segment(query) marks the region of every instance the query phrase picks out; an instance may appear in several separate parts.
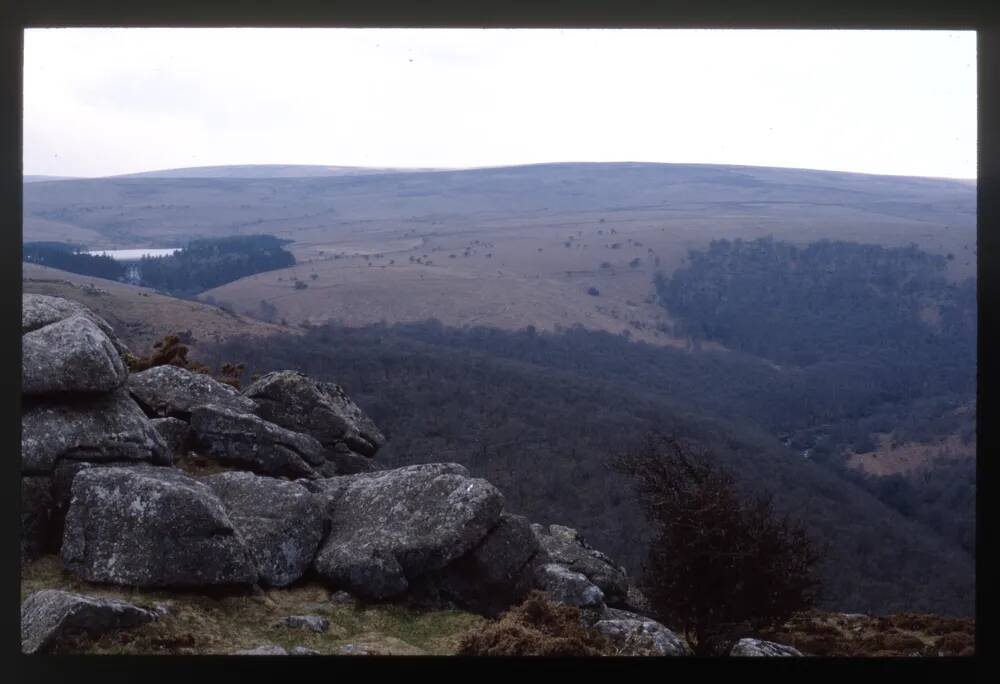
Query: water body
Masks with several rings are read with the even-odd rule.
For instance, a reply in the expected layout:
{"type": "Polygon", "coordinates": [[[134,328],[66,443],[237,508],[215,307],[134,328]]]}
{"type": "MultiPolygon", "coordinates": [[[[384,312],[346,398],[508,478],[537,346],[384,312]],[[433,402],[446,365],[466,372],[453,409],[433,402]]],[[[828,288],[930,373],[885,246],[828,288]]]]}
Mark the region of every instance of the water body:
{"type": "Polygon", "coordinates": [[[138,260],[145,256],[154,257],[160,257],[169,256],[179,251],[181,248],[139,248],[137,249],[103,250],[89,251],[88,254],[95,256],[109,256],[115,260],[122,261],[138,260]]]}

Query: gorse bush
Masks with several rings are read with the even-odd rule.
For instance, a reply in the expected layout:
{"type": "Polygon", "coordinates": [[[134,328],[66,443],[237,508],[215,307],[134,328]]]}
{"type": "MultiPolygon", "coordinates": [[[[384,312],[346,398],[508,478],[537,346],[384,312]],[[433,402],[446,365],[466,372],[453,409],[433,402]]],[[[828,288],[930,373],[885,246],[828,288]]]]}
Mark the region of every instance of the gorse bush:
{"type": "Polygon", "coordinates": [[[604,636],[582,624],[579,608],[551,602],[540,591],[533,591],[522,604],[511,609],[496,622],[468,633],[461,639],[458,655],[513,656],[590,656],[611,655],[617,652],[604,636]]]}
{"type": "Polygon", "coordinates": [[[218,372],[213,372],[209,366],[193,360],[188,359],[189,348],[183,343],[178,335],[168,335],[154,344],[152,350],[149,355],[142,357],[129,354],[126,359],[130,372],[137,373],[157,366],[172,365],[194,372],[209,375],[218,381],[240,390],[240,379],[245,369],[244,364],[227,362],[221,364],[218,372]]]}
{"type": "Polygon", "coordinates": [[[615,459],[613,466],[630,477],[654,531],[644,569],[643,588],[659,619],[684,631],[700,655],[716,654],[736,639],[783,623],[796,612],[815,606],[819,596],[820,584],[816,570],[822,554],[799,524],[775,514],[769,497],[743,498],[730,474],[714,465],[708,454],[671,437],[648,436],[642,446],[615,459]]]}

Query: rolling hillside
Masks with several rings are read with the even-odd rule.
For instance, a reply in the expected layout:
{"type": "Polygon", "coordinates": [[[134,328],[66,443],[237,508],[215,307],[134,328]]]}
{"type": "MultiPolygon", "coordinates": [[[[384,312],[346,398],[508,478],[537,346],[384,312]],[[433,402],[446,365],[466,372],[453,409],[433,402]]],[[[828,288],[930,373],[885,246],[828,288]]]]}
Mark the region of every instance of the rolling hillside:
{"type": "Polygon", "coordinates": [[[948,266],[955,279],[975,274],[975,182],[800,170],[706,165],[567,163],[453,171],[351,170],[340,167],[231,167],[166,171],[132,176],[25,185],[24,240],[68,240],[95,248],[180,246],[195,237],[267,233],[290,239],[299,264],[291,269],[252,276],[205,293],[210,300],[230,303],[238,312],[259,312],[262,299],[277,308],[277,318],[290,322],[339,320],[351,324],[422,320],[430,313],[449,325],[489,325],[508,329],[583,326],[659,344],[684,345],[686,341],[672,337],[669,318],[653,300],[652,277],[658,269],[668,273],[681,264],[689,249],[706,246],[712,239],[768,236],[803,243],[828,238],[895,246],[913,243],[931,252],[954,255],[948,266]],[[295,289],[293,278],[307,282],[308,288],[295,289]]]}
{"type": "Polygon", "coordinates": [[[23,263],[22,292],[62,297],[81,303],[108,321],[129,348],[136,354],[146,354],[155,342],[167,335],[188,331],[192,332],[188,346],[196,351],[202,344],[223,342],[235,337],[256,338],[282,332],[296,335],[299,331],[230,313],[202,303],[178,299],[160,294],[149,289],[70,273],[35,264],[23,263]]]}

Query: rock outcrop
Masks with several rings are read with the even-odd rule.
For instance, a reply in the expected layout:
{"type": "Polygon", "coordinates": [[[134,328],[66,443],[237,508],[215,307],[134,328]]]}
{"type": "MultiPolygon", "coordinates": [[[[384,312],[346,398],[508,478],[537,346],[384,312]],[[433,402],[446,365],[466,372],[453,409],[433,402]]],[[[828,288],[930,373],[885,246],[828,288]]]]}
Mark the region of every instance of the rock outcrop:
{"type": "Polygon", "coordinates": [[[149,467],[119,468],[84,468],[72,481],[72,498],[66,518],[61,552],[65,568],[89,581],[141,587],[190,587],[233,584],[252,585],[257,579],[257,572],[250,553],[227,515],[222,503],[209,486],[174,469],[149,467]]]}
{"type": "Polygon", "coordinates": [[[192,444],[191,433],[188,423],[180,419],[172,417],[150,419],[151,423],[166,445],[167,452],[173,456],[184,455],[192,444]]]}
{"type": "Polygon", "coordinates": [[[308,435],[289,430],[251,414],[238,412],[222,406],[212,405],[196,406],[192,411],[190,425],[196,450],[221,462],[264,475],[298,478],[314,478],[319,476],[314,467],[325,462],[323,447],[318,441],[308,435]]]}
{"type": "Polygon", "coordinates": [[[111,631],[130,628],[157,619],[156,613],[119,600],[96,598],[54,589],[48,589],[33,593],[26,598],[21,607],[21,634],[22,652],[28,654],[43,653],[62,639],[80,635],[92,637],[111,631]]]}
{"type": "Polygon", "coordinates": [[[610,558],[588,545],[575,529],[559,525],[550,525],[546,528],[540,525],[531,525],[547,562],[558,564],[573,572],[579,573],[601,590],[605,602],[611,606],[622,606],[626,602],[629,586],[628,578],[623,568],[614,564],[610,558]]]}
{"type": "Polygon", "coordinates": [[[620,655],[690,656],[694,654],[684,639],[658,622],[623,611],[614,611],[614,616],[599,620],[592,627],[603,634],[620,649],[620,655]]]}
{"type": "Polygon", "coordinates": [[[484,615],[497,616],[511,606],[520,603],[534,586],[532,563],[539,551],[540,547],[528,521],[522,516],[502,513],[499,522],[478,545],[440,571],[428,575],[420,590],[421,594],[439,600],[446,600],[484,615]]]}
{"type": "Polygon", "coordinates": [[[737,657],[777,657],[802,656],[803,654],[793,647],[773,642],[750,638],[742,638],[733,647],[730,652],[730,656],[737,657]]]}
{"type": "MultiPolygon", "coordinates": [[[[630,654],[684,655],[688,646],[665,626],[639,614],[646,603],[620,566],[585,542],[574,529],[558,525],[540,526],[504,510],[504,496],[492,485],[456,463],[435,463],[375,471],[372,459],[386,438],[341,388],[289,370],[266,374],[241,393],[209,377],[174,366],[158,366],[131,376],[123,372],[122,347],[108,324],[80,306],[57,298],[26,296],[22,327],[28,351],[23,364],[26,392],[22,413],[22,557],[59,550],[65,568],[86,581],[134,587],[169,588],[289,586],[313,570],[344,601],[406,598],[498,616],[539,588],[552,600],[579,607],[588,622],[630,654]],[[190,472],[199,472],[206,457],[234,471],[196,477],[173,466],[175,455],[190,472]]],[[[122,626],[156,612],[99,606],[86,597],[44,596],[27,603],[35,634],[56,633],[87,622],[122,626]],[[126,616],[103,622],[92,615],[126,616]]],[[[310,615],[286,618],[285,626],[321,629],[326,618],[310,615]]],[[[33,649],[44,649],[47,637],[32,637],[33,649]]],[[[742,650],[775,650],[766,641],[742,650]]]]}
{"type": "Polygon", "coordinates": [[[128,370],[118,351],[104,332],[88,317],[77,314],[22,335],[22,393],[27,396],[74,392],[79,393],[110,392],[124,385],[128,378],[128,370]]]}
{"type": "Polygon", "coordinates": [[[342,447],[341,453],[348,451],[371,458],[385,442],[385,438],[376,426],[337,384],[319,382],[297,371],[286,370],[268,373],[246,388],[244,394],[259,405],[259,414],[266,419],[288,429],[309,434],[330,450],[342,447]]]}
{"type": "Polygon", "coordinates": [[[504,499],[499,491],[485,480],[471,478],[465,468],[456,464],[429,464],[320,480],[313,484],[313,489],[325,497],[331,529],[313,564],[317,572],[335,585],[365,598],[382,599],[402,594],[414,579],[444,567],[476,546],[499,521],[504,499]]]}
{"type": "Polygon", "coordinates": [[[81,304],[63,298],[39,294],[22,294],[22,336],[39,329],[77,315],[83,315],[89,319],[104,333],[120,355],[124,356],[128,352],[127,348],[116,335],[112,327],[102,318],[81,304]]]}
{"type": "Polygon", "coordinates": [[[555,563],[544,563],[535,570],[535,586],[543,591],[550,600],[582,608],[594,609],[602,612],[605,608],[604,593],[583,574],[568,569],[563,565],[555,563]]]}
{"type": "Polygon", "coordinates": [[[232,387],[216,380],[208,375],[172,365],[161,365],[133,374],[128,379],[128,391],[141,407],[152,417],[173,417],[189,421],[193,408],[210,404],[241,413],[254,413],[257,408],[255,402],[245,397],[232,387]]]}
{"type": "Polygon", "coordinates": [[[325,530],[324,511],[317,496],[298,484],[244,472],[228,472],[200,478],[220,499],[235,529],[242,538],[252,557],[261,583],[271,586],[285,586],[299,579],[311,565],[325,530]]]}
{"type": "Polygon", "coordinates": [[[56,472],[63,463],[144,463],[169,466],[172,458],[165,443],[124,389],[129,374],[123,355],[128,352],[108,323],[79,304],[64,299],[42,295],[22,295],[22,425],[21,448],[22,494],[21,539],[22,562],[58,549],[64,508],[55,492],[56,472]]]}
{"type": "Polygon", "coordinates": [[[37,475],[51,473],[61,459],[99,462],[126,461],[166,465],[170,463],[170,456],[165,443],[141,409],[123,391],[96,397],[25,402],[22,412],[21,456],[23,473],[37,475]]]}

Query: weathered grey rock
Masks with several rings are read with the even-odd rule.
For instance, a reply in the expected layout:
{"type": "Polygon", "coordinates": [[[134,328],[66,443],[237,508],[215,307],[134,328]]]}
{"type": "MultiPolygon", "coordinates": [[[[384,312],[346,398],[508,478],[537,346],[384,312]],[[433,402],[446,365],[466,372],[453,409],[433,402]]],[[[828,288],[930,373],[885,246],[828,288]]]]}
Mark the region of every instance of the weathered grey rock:
{"type": "Polygon", "coordinates": [[[593,627],[610,639],[620,650],[620,655],[693,656],[692,650],[684,639],[660,623],[641,616],[618,610],[616,617],[597,621],[593,627]],[[632,617],[622,617],[623,613],[632,617]]]}
{"type": "Polygon", "coordinates": [[[350,593],[340,590],[333,593],[330,598],[331,602],[344,605],[352,605],[356,603],[355,598],[350,593]]]}
{"type": "Polygon", "coordinates": [[[232,655],[261,656],[285,656],[290,654],[283,648],[276,645],[262,645],[255,648],[233,652],[232,655]]]}
{"type": "Polygon", "coordinates": [[[370,655],[370,651],[362,645],[350,644],[344,644],[339,648],[339,652],[344,655],[370,655]]]}
{"type": "Polygon", "coordinates": [[[108,395],[98,395],[87,398],[75,397],[58,402],[44,401],[25,402],[22,412],[21,456],[23,474],[50,474],[59,459],[91,461],[126,461],[170,464],[170,458],[163,440],[143,412],[126,393],[121,391],[108,395]]]}
{"type": "Polygon", "coordinates": [[[319,633],[327,631],[330,624],[329,620],[319,615],[298,615],[294,616],[288,616],[279,620],[279,624],[286,627],[294,629],[303,629],[319,633]]]}
{"type": "Polygon", "coordinates": [[[318,651],[302,646],[295,646],[290,649],[289,655],[296,656],[317,656],[322,654],[318,651]]]}
{"type": "Polygon", "coordinates": [[[442,568],[477,545],[498,522],[504,499],[498,490],[485,480],[470,478],[465,468],[456,464],[428,464],[319,480],[314,488],[326,498],[331,529],[315,560],[314,568],[334,584],[362,597],[380,599],[400,594],[408,588],[411,579],[442,568]]]}
{"type": "Polygon", "coordinates": [[[647,598],[637,587],[630,585],[625,599],[620,606],[629,612],[646,616],[650,615],[652,611],[652,606],[647,598]]]}
{"type": "Polygon", "coordinates": [[[298,484],[244,472],[227,472],[201,478],[221,500],[234,527],[251,553],[262,584],[273,586],[287,586],[301,577],[310,566],[323,536],[325,525],[324,509],[317,496],[298,484]]]}
{"type": "Polygon", "coordinates": [[[601,619],[606,620],[623,620],[646,619],[652,619],[647,616],[642,615],[625,610],[611,607],[606,607],[601,616],[601,619]]]}
{"type": "Polygon", "coordinates": [[[539,588],[553,601],[583,608],[593,608],[604,611],[604,593],[582,573],[571,571],[561,564],[553,563],[545,563],[538,566],[535,571],[535,585],[539,588]]]}
{"type": "Polygon", "coordinates": [[[223,463],[266,475],[300,478],[314,478],[319,476],[314,468],[324,462],[324,449],[320,443],[308,435],[291,431],[253,415],[214,405],[196,406],[192,411],[190,424],[194,440],[194,448],[200,453],[214,458],[223,463]]]}
{"type": "Polygon", "coordinates": [[[244,394],[259,404],[259,414],[266,419],[294,431],[310,434],[329,449],[341,444],[362,455],[372,457],[385,442],[385,438],[375,425],[337,384],[319,382],[297,371],[286,370],[268,373],[246,388],[244,394]]]}
{"type": "Polygon", "coordinates": [[[83,305],[64,298],[40,294],[22,294],[22,336],[28,333],[76,315],[82,315],[87,317],[106,335],[120,355],[128,354],[128,349],[117,336],[112,328],[105,320],[83,305]]]}
{"type": "Polygon", "coordinates": [[[66,516],[61,555],[68,570],[89,581],[144,587],[185,587],[251,584],[257,581],[257,573],[251,556],[226,513],[221,501],[208,486],[176,470],[168,468],[136,467],[132,468],[88,468],[77,473],[72,484],[72,500],[66,516]]]}
{"type": "Polygon", "coordinates": [[[50,543],[46,545],[46,552],[58,553],[62,542],[64,529],[64,520],[69,507],[72,496],[72,482],[78,472],[84,469],[114,467],[147,467],[145,463],[115,461],[111,462],[99,462],[95,463],[86,461],[60,460],[53,471],[51,478],[51,485],[50,492],[52,499],[51,532],[50,543]]]}
{"type": "Polygon", "coordinates": [[[735,644],[730,652],[730,656],[739,657],[776,657],[799,656],[803,655],[800,651],[790,646],[768,641],[750,638],[742,638],[735,644]]]}
{"type": "MultiPolygon", "coordinates": [[[[51,491],[56,510],[61,512],[62,517],[68,509],[72,496],[72,484],[76,474],[83,470],[93,468],[120,467],[128,468],[132,467],[145,466],[143,463],[115,461],[109,462],[96,462],[65,460],[60,460],[53,471],[51,491]]],[[[61,542],[61,527],[60,529],[60,544],[61,542]]]]}
{"type": "Polygon", "coordinates": [[[21,633],[22,651],[27,654],[41,653],[50,648],[60,640],[70,636],[85,635],[93,637],[109,631],[129,628],[157,619],[157,614],[123,601],[91,597],[54,589],[47,589],[30,594],[21,606],[21,633]]]}
{"type": "Polygon", "coordinates": [[[31,396],[75,392],[79,393],[110,392],[124,385],[128,378],[128,371],[120,355],[106,334],[88,317],[78,314],[24,334],[22,338],[22,394],[31,396]]]}
{"type": "Polygon", "coordinates": [[[173,601],[154,602],[152,608],[156,616],[163,617],[176,614],[176,606],[173,601]]]}
{"type": "Polygon", "coordinates": [[[56,505],[52,495],[51,478],[43,476],[21,477],[21,558],[23,563],[58,548],[58,539],[56,535],[55,515],[56,505]]]}
{"type": "Polygon", "coordinates": [[[428,575],[422,591],[430,597],[438,595],[467,609],[495,617],[522,600],[532,588],[532,562],[540,547],[525,517],[503,513],[498,524],[479,545],[451,563],[442,570],[428,575]]]}
{"type": "Polygon", "coordinates": [[[186,454],[191,444],[191,433],[189,425],[185,421],[172,417],[150,419],[151,423],[163,440],[171,457],[186,454]]]}
{"type": "Polygon", "coordinates": [[[340,475],[347,475],[375,471],[376,467],[372,459],[352,451],[344,445],[339,444],[331,448],[325,447],[324,455],[325,461],[315,469],[324,477],[334,477],[340,475]]]}
{"type": "Polygon", "coordinates": [[[606,555],[589,546],[575,529],[559,525],[549,525],[548,528],[536,524],[531,526],[536,535],[548,562],[558,563],[575,572],[582,573],[603,592],[605,601],[610,605],[615,606],[623,605],[627,598],[629,586],[628,579],[624,569],[616,564],[606,555]]]}
{"type": "Polygon", "coordinates": [[[188,420],[194,407],[210,404],[230,409],[239,413],[255,413],[256,403],[240,394],[235,388],[217,381],[211,376],[171,365],[160,365],[132,375],[128,378],[128,388],[132,396],[149,415],[160,417],[173,417],[188,420]]]}

